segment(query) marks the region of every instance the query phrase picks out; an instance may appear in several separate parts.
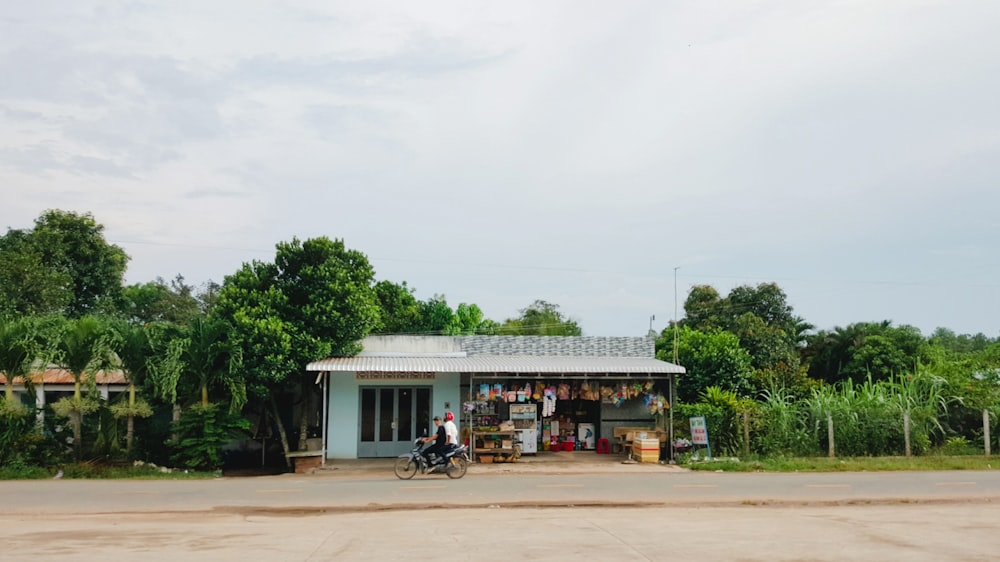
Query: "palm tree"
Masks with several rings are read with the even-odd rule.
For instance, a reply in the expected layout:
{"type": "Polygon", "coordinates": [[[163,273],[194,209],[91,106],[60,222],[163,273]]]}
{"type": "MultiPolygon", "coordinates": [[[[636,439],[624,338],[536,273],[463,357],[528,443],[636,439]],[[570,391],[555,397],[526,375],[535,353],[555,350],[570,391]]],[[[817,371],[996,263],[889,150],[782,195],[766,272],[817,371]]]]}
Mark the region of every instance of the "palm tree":
{"type": "Polygon", "coordinates": [[[21,377],[26,385],[30,384],[29,375],[31,368],[38,356],[38,349],[34,334],[32,322],[26,319],[8,320],[0,318],[0,371],[5,375],[5,399],[0,405],[0,417],[10,417],[19,418],[27,415],[28,411],[13,395],[13,382],[15,377],[21,377]]]}
{"type": "Polygon", "coordinates": [[[116,418],[125,417],[127,421],[126,444],[126,455],[131,455],[134,436],[134,417],[146,418],[152,415],[152,409],[147,402],[136,397],[136,383],[141,383],[149,374],[154,352],[150,336],[150,328],[144,325],[132,325],[122,321],[116,321],[110,326],[112,335],[110,340],[111,348],[124,375],[129,384],[129,395],[127,404],[116,404],[110,408],[116,418]]]}
{"type": "Polygon", "coordinates": [[[85,415],[97,411],[100,405],[99,401],[82,395],[81,388],[85,382],[90,388],[96,385],[96,372],[111,365],[106,326],[100,319],[92,316],[85,316],[75,320],[70,320],[56,343],[56,365],[70,373],[74,380],[74,393],[72,397],[63,399],[52,406],[57,415],[69,418],[73,429],[75,454],[77,459],[81,459],[82,449],[82,420],[85,415]]]}
{"type": "Polygon", "coordinates": [[[202,406],[209,405],[209,388],[218,385],[224,386],[228,391],[230,396],[230,411],[239,410],[246,403],[247,393],[244,381],[239,375],[239,369],[241,362],[239,349],[233,345],[229,338],[231,328],[227,321],[197,316],[189,323],[185,347],[181,355],[183,366],[182,374],[193,378],[198,381],[202,406]]]}

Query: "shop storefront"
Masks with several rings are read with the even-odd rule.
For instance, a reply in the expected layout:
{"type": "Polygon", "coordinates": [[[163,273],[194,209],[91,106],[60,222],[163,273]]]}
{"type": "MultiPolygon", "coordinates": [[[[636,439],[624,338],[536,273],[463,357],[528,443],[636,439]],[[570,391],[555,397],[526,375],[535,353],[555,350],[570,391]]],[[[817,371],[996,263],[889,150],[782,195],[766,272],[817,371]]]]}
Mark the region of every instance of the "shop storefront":
{"type": "Polygon", "coordinates": [[[605,451],[621,441],[615,437],[616,427],[668,427],[675,375],[684,373],[684,368],[654,358],[653,340],[645,338],[470,336],[372,336],[362,342],[363,352],[357,356],[328,358],[308,365],[324,388],[324,453],[326,458],[392,457],[408,450],[415,439],[431,429],[432,416],[454,411],[465,438],[480,461],[513,461],[523,454],[542,454],[553,451],[605,451]]]}
{"type": "Polygon", "coordinates": [[[648,428],[651,435],[658,427],[667,430],[672,389],[672,373],[538,374],[483,374],[469,373],[468,399],[463,403],[468,437],[475,458],[481,462],[515,462],[520,456],[553,452],[589,451],[601,453],[618,452],[624,441],[615,432],[615,428],[628,427],[648,428]]]}

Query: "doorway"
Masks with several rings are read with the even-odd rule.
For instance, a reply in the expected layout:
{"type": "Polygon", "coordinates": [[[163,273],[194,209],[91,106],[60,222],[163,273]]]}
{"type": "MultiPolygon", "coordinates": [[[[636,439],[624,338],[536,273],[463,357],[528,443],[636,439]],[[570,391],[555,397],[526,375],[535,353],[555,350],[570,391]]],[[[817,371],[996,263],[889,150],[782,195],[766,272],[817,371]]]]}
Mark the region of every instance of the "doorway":
{"type": "Polygon", "coordinates": [[[393,457],[409,452],[412,448],[414,440],[429,430],[431,406],[431,387],[361,387],[359,391],[360,408],[358,458],[393,457]]]}

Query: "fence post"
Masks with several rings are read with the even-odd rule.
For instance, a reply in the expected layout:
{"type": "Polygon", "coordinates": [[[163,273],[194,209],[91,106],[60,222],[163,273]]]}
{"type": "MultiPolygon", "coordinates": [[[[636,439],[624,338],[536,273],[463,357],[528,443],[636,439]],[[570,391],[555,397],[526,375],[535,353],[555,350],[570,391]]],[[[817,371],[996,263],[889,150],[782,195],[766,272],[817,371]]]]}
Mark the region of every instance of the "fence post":
{"type": "Polygon", "coordinates": [[[905,453],[906,458],[911,456],[910,424],[910,412],[908,408],[904,412],[904,431],[905,453]]]}
{"type": "Polygon", "coordinates": [[[991,454],[991,448],[990,425],[990,415],[988,410],[984,409],[983,412],[984,444],[985,446],[985,456],[990,458],[991,454]]]}
{"type": "Polygon", "coordinates": [[[743,415],[743,447],[744,457],[748,459],[750,454],[749,441],[750,441],[749,426],[749,410],[744,408],[743,415]]]}
{"type": "Polygon", "coordinates": [[[828,423],[828,455],[831,459],[835,457],[834,426],[832,417],[832,413],[828,413],[827,419],[828,423]]]}

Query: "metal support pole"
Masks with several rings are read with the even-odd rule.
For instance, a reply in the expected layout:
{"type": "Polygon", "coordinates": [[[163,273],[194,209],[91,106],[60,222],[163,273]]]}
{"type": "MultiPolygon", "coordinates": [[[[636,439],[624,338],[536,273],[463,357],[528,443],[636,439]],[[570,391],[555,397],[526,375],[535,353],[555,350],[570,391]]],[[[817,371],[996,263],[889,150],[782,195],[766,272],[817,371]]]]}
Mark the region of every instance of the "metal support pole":
{"type": "Polygon", "coordinates": [[[678,364],[678,320],[677,316],[678,312],[677,287],[677,272],[680,267],[675,267],[674,270],[674,330],[673,359],[674,365],[678,364]]]}
{"type": "Polygon", "coordinates": [[[322,433],[322,449],[321,466],[325,466],[327,457],[327,436],[328,414],[329,372],[323,372],[323,401],[321,429],[322,433]]]}
{"type": "Polygon", "coordinates": [[[675,462],[674,438],[673,427],[673,414],[675,405],[674,402],[674,379],[675,375],[671,373],[668,380],[669,406],[669,422],[668,433],[670,456],[670,461],[675,462]]]}

